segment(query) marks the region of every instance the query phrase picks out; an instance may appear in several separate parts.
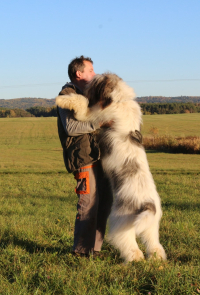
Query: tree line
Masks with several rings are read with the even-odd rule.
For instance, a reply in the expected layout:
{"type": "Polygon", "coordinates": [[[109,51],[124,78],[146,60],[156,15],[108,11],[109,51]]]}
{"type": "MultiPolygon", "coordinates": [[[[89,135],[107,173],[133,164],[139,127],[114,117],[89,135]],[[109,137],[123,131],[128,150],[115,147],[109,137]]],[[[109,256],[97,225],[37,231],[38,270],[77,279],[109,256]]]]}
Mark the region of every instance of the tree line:
{"type": "Polygon", "coordinates": [[[189,102],[194,103],[200,103],[200,96],[181,96],[173,97],[155,96],[146,96],[144,97],[137,97],[136,101],[137,100],[140,103],[185,103],[189,102]]]}
{"type": "MultiPolygon", "coordinates": [[[[200,111],[200,103],[192,103],[188,102],[190,103],[140,103],[141,108],[144,115],[165,114],[170,114],[191,113],[199,113],[200,111]]],[[[51,107],[47,107],[37,106],[35,107],[31,107],[25,110],[16,108],[14,109],[4,108],[0,108],[0,116],[1,118],[16,117],[56,117],[57,113],[56,106],[51,107]]]]}
{"type": "Polygon", "coordinates": [[[23,117],[55,117],[57,116],[56,107],[45,107],[35,106],[37,107],[32,107],[25,110],[16,108],[15,109],[1,108],[0,109],[0,118],[4,118],[23,117]]]}
{"type": "Polygon", "coordinates": [[[39,106],[35,107],[31,107],[28,109],[25,110],[30,113],[36,117],[57,117],[57,110],[56,112],[57,107],[56,106],[50,107],[44,107],[39,106]]]}
{"type": "Polygon", "coordinates": [[[18,108],[12,109],[4,108],[0,108],[0,118],[6,118],[23,117],[32,117],[33,115],[25,110],[21,109],[16,109],[18,108]]]}
{"type": "Polygon", "coordinates": [[[200,111],[200,103],[193,103],[189,102],[187,103],[142,103],[140,104],[144,115],[163,114],[171,114],[190,113],[199,113],[200,111]]]}

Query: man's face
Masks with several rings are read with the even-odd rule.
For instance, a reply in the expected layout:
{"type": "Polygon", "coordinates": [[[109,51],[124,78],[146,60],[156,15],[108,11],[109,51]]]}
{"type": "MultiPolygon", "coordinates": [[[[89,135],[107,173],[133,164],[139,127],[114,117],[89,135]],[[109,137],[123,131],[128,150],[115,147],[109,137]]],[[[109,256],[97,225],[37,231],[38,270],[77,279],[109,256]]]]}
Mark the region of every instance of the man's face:
{"type": "Polygon", "coordinates": [[[87,61],[83,61],[83,62],[85,66],[83,72],[80,72],[80,80],[86,83],[86,84],[92,80],[92,79],[95,75],[94,69],[93,68],[93,64],[91,62],[87,61]]]}

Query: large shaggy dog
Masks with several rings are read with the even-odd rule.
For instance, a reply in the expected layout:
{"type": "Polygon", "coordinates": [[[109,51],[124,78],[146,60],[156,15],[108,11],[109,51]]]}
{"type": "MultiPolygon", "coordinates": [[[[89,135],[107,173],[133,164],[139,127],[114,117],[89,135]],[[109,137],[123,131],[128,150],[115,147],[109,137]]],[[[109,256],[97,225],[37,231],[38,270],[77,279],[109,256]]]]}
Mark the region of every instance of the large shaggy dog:
{"type": "Polygon", "coordinates": [[[162,214],[160,200],[149,167],[145,151],[142,145],[142,138],[140,133],[141,115],[141,111],[138,103],[134,100],[135,96],[133,89],[128,86],[124,81],[114,74],[105,74],[101,75],[96,75],[86,88],[84,96],[76,94],[57,96],[56,103],[59,107],[74,110],[74,115],[77,120],[104,123],[112,121],[110,128],[101,128],[99,142],[102,164],[104,170],[110,180],[114,196],[114,201],[109,220],[109,229],[108,238],[109,242],[119,249],[122,257],[128,262],[133,260],[137,261],[144,258],[142,251],[140,250],[136,241],[136,236],[140,237],[145,245],[148,257],[160,259],[166,259],[166,255],[164,250],[159,241],[159,224],[162,214]]]}

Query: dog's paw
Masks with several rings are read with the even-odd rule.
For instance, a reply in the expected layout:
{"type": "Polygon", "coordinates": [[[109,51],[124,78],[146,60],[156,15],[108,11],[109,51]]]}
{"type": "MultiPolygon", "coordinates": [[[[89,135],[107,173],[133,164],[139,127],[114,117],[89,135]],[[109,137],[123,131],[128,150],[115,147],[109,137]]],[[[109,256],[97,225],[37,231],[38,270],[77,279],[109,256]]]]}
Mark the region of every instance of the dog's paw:
{"type": "Polygon", "coordinates": [[[148,259],[159,260],[166,260],[167,258],[165,251],[161,245],[160,246],[152,250],[148,253],[148,259]]]}
{"type": "Polygon", "coordinates": [[[143,260],[144,258],[143,252],[139,249],[134,250],[130,251],[130,252],[125,258],[125,264],[126,264],[133,261],[137,262],[143,260]]]}
{"type": "Polygon", "coordinates": [[[82,95],[72,93],[68,95],[61,95],[56,97],[56,105],[64,109],[74,110],[74,115],[77,120],[85,121],[87,118],[86,113],[87,115],[88,107],[88,99],[82,95]]]}

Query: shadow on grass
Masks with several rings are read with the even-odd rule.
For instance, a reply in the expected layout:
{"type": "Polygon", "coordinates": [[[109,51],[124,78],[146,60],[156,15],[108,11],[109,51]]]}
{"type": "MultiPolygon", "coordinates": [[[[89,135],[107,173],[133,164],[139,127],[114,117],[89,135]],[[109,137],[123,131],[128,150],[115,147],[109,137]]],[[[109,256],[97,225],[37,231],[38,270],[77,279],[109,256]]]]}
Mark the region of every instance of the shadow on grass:
{"type": "Polygon", "coordinates": [[[187,149],[187,148],[183,146],[184,147],[178,147],[174,146],[176,147],[166,147],[158,148],[155,150],[156,149],[152,149],[152,150],[147,148],[146,150],[145,148],[146,153],[160,153],[177,154],[191,154],[189,155],[195,154],[199,154],[200,152],[199,150],[195,151],[194,152],[193,148],[187,149]]]}
{"type": "Polygon", "coordinates": [[[8,170],[4,171],[0,171],[0,175],[13,174],[13,175],[17,174],[21,175],[26,174],[26,175],[28,174],[33,175],[31,174],[42,175],[51,175],[53,174],[58,175],[63,174],[69,176],[69,172],[68,174],[67,171],[63,170],[64,171],[56,171],[52,170],[48,171],[25,171],[21,170],[23,171],[15,170],[17,171],[11,170],[8,170]]]}
{"type": "Polygon", "coordinates": [[[63,242],[62,240],[58,240],[58,242],[57,243],[61,245],[59,246],[43,245],[33,241],[31,241],[27,239],[20,238],[15,235],[12,236],[12,238],[8,237],[5,233],[4,235],[1,239],[1,248],[5,248],[9,246],[9,245],[18,246],[25,250],[31,254],[33,254],[39,252],[54,253],[56,252],[60,254],[68,254],[72,252],[72,246],[68,246],[73,244],[72,238],[69,238],[67,241],[63,242]]]}
{"type": "MultiPolygon", "coordinates": [[[[1,240],[0,249],[4,249],[11,245],[11,246],[15,247],[17,246],[25,250],[29,253],[32,254],[42,252],[48,253],[50,254],[57,253],[60,255],[71,254],[72,252],[73,238],[69,238],[63,242],[62,239],[56,241],[56,245],[43,245],[34,241],[29,240],[18,236],[15,234],[6,231],[2,237],[1,240]]],[[[120,255],[118,251],[112,246],[106,242],[104,242],[103,245],[102,250],[100,253],[99,258],[103,258],[103,255],[106,259],[109,255],[111,257],[110,258],[121,262],[123,261],[120,257],[120,255]]]]}
{"type": "Polygon", "coordinates": [[[166,202],[162,202],[162,208],[167,208],[165,209],[171,208],[184,211],[198,211],[199,213],[200,209],[200,203],[194,203],[178,202],[168,201],[166,202]]]}
{"type": "Polygon", "coordinates": [[[145,150],[147,154],[148,152],[149,154],[152,153],[159,153],[163,152],[164,154],[164,151],[154,150],[147,150],[149,149],[145,150]]]}
{"type": "Polygon", "coordinates": [[[154,150],[156,149],[149,150],[151,149],[145,149],[146,153],[148,154],[153,153],[151,154],[160,153],[175,154],[180,154],[178,153],[183,154],[188,154],[190,153],[185,153],[182,151],[177,151],[177,152],[173,150],[167,149],[160,149],[154,150]]]}

